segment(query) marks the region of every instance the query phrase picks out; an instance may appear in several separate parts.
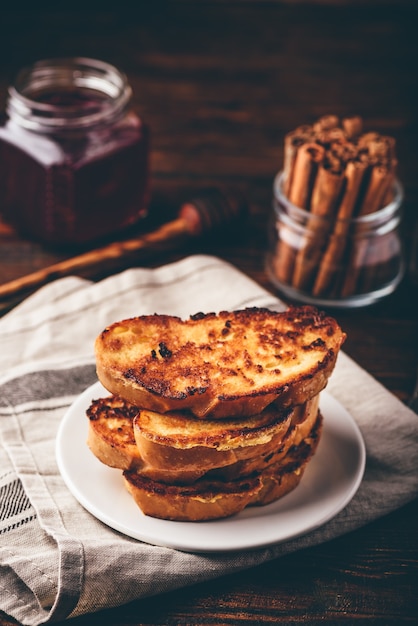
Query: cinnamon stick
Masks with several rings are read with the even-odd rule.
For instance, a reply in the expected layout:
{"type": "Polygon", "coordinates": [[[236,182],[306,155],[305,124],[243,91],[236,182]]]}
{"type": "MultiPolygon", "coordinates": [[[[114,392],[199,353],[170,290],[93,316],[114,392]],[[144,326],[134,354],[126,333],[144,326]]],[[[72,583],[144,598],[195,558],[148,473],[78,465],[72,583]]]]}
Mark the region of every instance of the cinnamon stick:
{"type": "MultiPolygon", "coordinates": [[[[310,194],[311,180],[315,176],[317,164],[323,159],[324,151],[323,147],[311,142],[308,142],[298,147],[296,157],[295,155],[291,185],[288,194],[286,194],[291,204],[299,208],[307,208],[310,200],[310,194]]],[[[291,283],[296,255],[298,249],[300,245],[300,238],[295,231],[280,223],[280,230],[273,261],[273,270],[277,279],[282,282],[287,284],[291,283]]]]}
{"type": "MultiPolygon", "coordinates": [[[[388,189],[393,180],[392,172],[385,166],[372,166],[369,182],[358,213],[359,217],[374,213],[380,208],[384,206],[383,202],[388,189]]],[[[341,293],[342,297],[349,297],[358,291],[358,284],[360,273],[367,270],[366,261],[367,251],[369,243],[368,237],[361,237],[362,226],[358,225],[354,237],[355,245],[353,249],[346,277],[342,287],[341,293]]]]}
{"type": "Polygon", "coordinates": [[[342,126],[346,135],[347,139],[352,140],[361,135],[363,128],[363,122],[361,116],[351,116],[353,117],[344,118],[342,121],[342,126]]]}
{"type": "Polygon", "coordinates": [[[285,195],[288,197],[292,183],[292,179],[297,151],[300,146],[308,141],[312,138],[313,131],[312,127],[308,125],[304,125],[299,127],[293,131],[289,132],[285,137],[284,144],[284,164],[283,168],[284,190],[285,195]]]}
{"type": "Polygon", "coordinates": [[[372,134],[366,134],[361,143],[366,146],[370,161],[375,164],[389,165],[394,158],[395,143],[393,137],[384,136],[374,133],[372,134]]]}
{"type": "Polygon", "coordinates": [[[322,164],[318,169],[317,175],[312,195],[310,212],[312,216],[306,226],[306,235],[298,253],[296,257],[293,278],[293,286],[299,289],[306,289],[309,285],[317,267],[322,254],[327,235],[332,226],[332,220],[344,180],[343,171],[326,168],[322,164]]]}
{"type": "Polygon", "coordinates": [[[294,233],[290,228],[281,223],[280,228],[279,238],[276,243],[276,247],[275,252],[272,258],[272,266],[275,277],[281,282],[285,284],[290,284],[293,272],[294,264],[296,256],[296,252],[299,244],[295,237],[294,233]]]}
{"type": "Polygon", "coordinates": [[[350,226],[350,220],[354,212],[359,192],[366,168],[366,164],[360,161],[350,161],[346,166],[344,178],[344,191],[338,211],[333,231],[321,261],[312,292],[314,296],[321,296],[325,294],[329,291],[333,279],[343,258],[347,245],[347,236],[350,226]]]}
{"type": "Polygon", "coordinates": [[[315,176],[318,164],[322,162],[324,157],[325,151],[323,147],[318,144],[312,142],[308,142],[299,147],[296,155],[291,187],[290,186],[288,197],[291,203],[300,208],[304,209],[308,209],[309,205],[312,186],[312,181],[315,176]]]}
{"type": "Polygon", "coordinates": [[[383,202],[388,189],[392,181],[392,174],[391,169],[386,166],[377,165],[372,168],[368,186],[358,213],[359,216],[370,214],[375,212],[383,206],[383,202]]]}
{"type": "Polygon", "coordinates": [[[333,114],[329,114],[331,115],[326,115],[322,116],[314,123],[313,127],[316,132],[336,128],[339,126],[339,117],[333,114]]]}
{"type": "Polygon", "coordinates": [[[351,142],[347,141],[337,140],[332,140],[329,147],[328,161],[331,156],[338,160],[341,164],[346,165],[352,161],[356,161],[361,160],[359,155],[357,146],[351,142]]]}
{"type": "Polygon", "coordinates": [[[315,137],[316,141],[323,145],[326,149],[330,149],[333,144],[335,145],[342,144],[346,143],[347,139],[343,129],[338,127],[336,128],[327,128],[320,130],[318,130],[315,137]]]}

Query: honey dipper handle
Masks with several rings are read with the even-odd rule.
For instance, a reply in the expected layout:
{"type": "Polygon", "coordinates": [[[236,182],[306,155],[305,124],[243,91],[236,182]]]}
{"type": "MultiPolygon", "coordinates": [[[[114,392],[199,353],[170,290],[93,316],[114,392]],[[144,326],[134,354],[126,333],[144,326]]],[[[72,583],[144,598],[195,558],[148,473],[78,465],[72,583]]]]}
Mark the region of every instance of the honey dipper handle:
{"type": "Polygon", "coordinates": [[[50,281],[70,274],[77,271],[97,266],[107,260],[122,258],[126,254],[145,249],[151,249],[158,244],[170,241],[179,235],[183,235],[189,227],[183,218],[179,218],[173,221],[163,225],[154,231],[136,238],[120,242],[114,242],[103,247],[89,251],[41,269],[22,277],[13,280],[0,286],[0,299],[16,294],[26,289],[38,287],[50,281]]]}
{"type": "Polygon", "coordinates": [[[227,196],[217,190],[213,189],[201,193],[181,207],[177,219],[162,225],[154,231],[129,240],[111,243],[103,247],[86,252],[11,281],[0,286],[0,300],[19,293],[24,290],[36,288],[50,281],[78,271],[97,266],[107,260],[118,259],[128,254],[143,250],[155,251],[170,247],[176,242],[188,236],[196,236],[215,228],[223,225],[238,217],[243,210],[243,204],[232,196],[227,196]]]}
{"type": "Polygon", "coordinates": [[[216,188],[210,188],[202,191],[181,207],[179,215],[184,218],[188,225],[189,234],[197,235],[226,226],[239,218],[244,218],[247,211],[247,207],[242,196],[236,193],[228,192],[224,192],[216,188]]]}

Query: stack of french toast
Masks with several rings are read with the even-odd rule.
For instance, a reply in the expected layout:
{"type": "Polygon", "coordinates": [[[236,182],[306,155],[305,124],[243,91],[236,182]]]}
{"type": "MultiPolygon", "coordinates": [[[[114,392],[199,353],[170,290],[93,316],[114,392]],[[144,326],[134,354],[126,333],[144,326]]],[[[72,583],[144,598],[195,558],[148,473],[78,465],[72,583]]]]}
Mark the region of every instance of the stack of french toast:
{"type": "Polygon", "coordinates": [[[290,492],[299,484],[320,440],[323,419],[319,407],[319,397],[333,371],[345,334],[334,319],[310,306],[300,306],[277,312],[262,308],[194,315],[185,320],[173,316],[156,314],[127,319],[111,324],[96,338],[95,349],[98,378],[111,395],[93,400],[87,411],[89,422],[88,445],[96,457],[105,464],[123,471],[124,484],[144,514],[168,520],[197,521],[222,518],[236,514],[248,506],[269,504],[290,492]]]}

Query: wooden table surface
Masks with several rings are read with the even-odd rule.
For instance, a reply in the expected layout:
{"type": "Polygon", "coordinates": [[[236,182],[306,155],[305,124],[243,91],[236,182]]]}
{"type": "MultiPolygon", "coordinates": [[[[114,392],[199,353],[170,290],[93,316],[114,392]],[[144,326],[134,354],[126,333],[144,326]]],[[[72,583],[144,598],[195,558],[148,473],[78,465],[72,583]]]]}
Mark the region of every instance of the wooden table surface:
{"type": "MultiPolygon", "coordinates": [[[[273,292],[264,271],[267,222],[271,207],[272,180],[283,164],[283,139],[286,132],[326,114],[362,115],[366,127],[396,137],[400,176],[405,192],[402,238],[409,256],[418,203],[417,8],[415,1],[371,2],[240,2],[228,1],[191,1],[153,2],[145,9],[114,2],[113,10],[45,9],[1,12],[0,99],[3,109],[7,88],[19,68],[39,58],[66,56],[90,56],[108,61],[126,71],[134,91],[134,107],[152,128],[152,204],[148,229],[174,215],[183,198],[209,185],[238,188],[246,197],[250,209],[248,220],[222,232],[187,242],[179,249],[161,251],[145,258],[128,260],[83,275],[93,279],[136,263],[154,267],[198,251],[213,254],[229,261],[273,292]]],[[[344,537],[241,573],[104,612],[75,619],[73,625],[134,626],[149,624],[388,624],[418,624],[418,500],[396,512],[344,537]]],[[[417,365],[417,284],[408,271],[397,292],[376,306],[350,311],[334,313],[348,335],[344,350],[405,403],[413,391],[417,365]]],[[[0,229],[0,284],[67,257],[71,253],[44,248],[5,229],[0,229]]],[[[18,297],[0,302],[2,313],[13,307],[18,297]]],[[[15,623],[2,616],[0,626],[15,623]]]]}

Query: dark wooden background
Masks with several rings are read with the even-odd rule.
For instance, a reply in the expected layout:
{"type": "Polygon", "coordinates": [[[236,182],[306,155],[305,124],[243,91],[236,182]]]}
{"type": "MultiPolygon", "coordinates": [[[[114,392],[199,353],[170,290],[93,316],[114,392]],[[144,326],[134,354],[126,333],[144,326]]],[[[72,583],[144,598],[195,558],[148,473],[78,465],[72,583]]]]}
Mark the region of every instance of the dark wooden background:
{"type": "MultiPolygon", "coordinates": [[[[4,108],[7,88],[19,68],[37,59],[61,56],[90,56],[108,61],[126,71],[134,91],[134,107],[150,125],[152,134],[152,204],[147,229],[174,216],[182,199],[209,185],[239,189],[246,196],[250,210],[248,220],[203,239],[191,241],[180,248],[84,273],[94,279],[133,263],[156,266],[195,252],[215,254],[231,262],[272,291],[263,270],[273,177],[282,166],[284,133],[325,114],[363,115],[366,128],[396,137],[400,176],[405,189],[403,236],[408,259],[418,210],[418,34],[418,4],[413,0],[334,2],[185,1],[101,4],[100,9],[77,3],[39,3],[23,10],[2,9],[0,20],[0,105],[4,108]]],[[[136,626],[148,624],[354,624],[393,625],[418,623],[418,532],[418,501],[345,537],[245,572],[73,621],[74,625],[136,626]]],[[[405,403],[413,391],[418,362],[417,280],[408,272],[397,292],[375,307],[335,314],[349,336],[344,349],[405,403]]],[[[69,256],[71,251],[49,250],[0,228],[0,284],[69,256]]],[[[0,302],[2,313],[13,307],[15,298],[0,302]]],[[[1,626],[14,623],[5,617],[0,617],[1,626]]]]}

